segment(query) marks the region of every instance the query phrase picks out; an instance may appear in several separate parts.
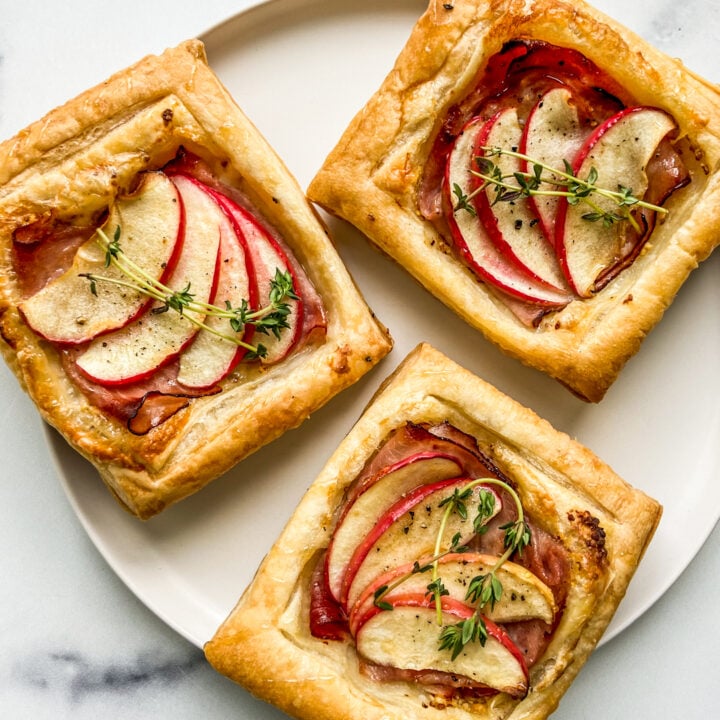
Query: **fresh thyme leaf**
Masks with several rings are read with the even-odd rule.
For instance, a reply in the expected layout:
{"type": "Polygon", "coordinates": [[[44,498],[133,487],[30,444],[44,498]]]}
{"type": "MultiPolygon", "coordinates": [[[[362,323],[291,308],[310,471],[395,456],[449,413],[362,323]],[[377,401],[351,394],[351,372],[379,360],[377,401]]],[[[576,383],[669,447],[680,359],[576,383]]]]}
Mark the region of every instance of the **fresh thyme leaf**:
{"type": "Polygon", "coordinates": [[[639,202],[638,198],[633,195],[633,190],[622,185],[618,185],[618,193],[622,196],[618,204],[624,206],[630,206],[638,204],[639,202]]]}
{"type": "Polygon", "coordinates": [[[174,292],[167,298],[165,302],[167,306],[182,315],[184,314],[184,310],[189,307],[195,297],[190,291],[191,284],[189,282],[182,290],[174,292]]]}
{"type": "Polygon", "coordinates": [[[460,544],[462,537],[462,533],[458,532],[452,537],[450,545],[450,549],[454,551],[459,552],[461,547],[460,544]]]}
{"type": "Polygon", "coordinates": [[[480,574],[471,579],[466,592],[466,599],[473,603],[476,603],[480,601],[487,576],[486,574],[480,574]]]}
{"type": "Polygon", "coordinates": [[[438,577],[427,585],[427,592],[437,598],[438,597],[450,595],[447,589],[444,585],[442,579],[438,577]]]}
{"type": "Polygon", "coordinates": [[[493,516],[495,507],[495,497],[494,493],[482,487],[479,493],[479,498],[477,514],[473,522],[474,531],[478,534],[484,534],[487,530],[487,521],[493,516]]]}
{"type": "Polygon", "coordinates": [[[473,487],[466,487],[462,489],[455,488],[452,494],[444,499],[439,503],[438,507],[443,507],[447,505],[451,506],[451,512],[456,511],[463,520],[467,519],[467,506],[465,501],[471,497],[473,491],[473,487]]]}
{"type": "Polygon", "coordinates": [[[492,609],[501,598],[503,593],[503,586],[496,576],[494,570],[488,573],[476,576],[470,581],[466,595],[466,599],[474,604],[478,604],[478,608],[481,609],[489,604],[492,609]]]}
{"type": "Polygon", "coordinates": [[[382,599],[388,591],[389,589],[388,585],[383,585],[375,590],[373,597],[374,597],[374,605],[382,610],[393,610],[393,605],[387,602],[382,599]]]}
{"type": "Polygon", "coordinates": [[[262,343],[258,343],[254,349],[249,350],[245,355],[245,359],[250,360],[261,359],[267,356],[267,348],[262,343]]]}
{"type": "Polygon", "coordinates": [[[427,572],[432,569],[432,564],[420,565],[419,561],[415,561],[412,570],[412,574],[418,574],[427,572]]]}
{"type": "Polygon", "coordinates": [[[505,532],[504,541],[505,548],[509,550],[516,551],[521,555],[523,551],[531,542],[531,531],[524,519],[518,519],[517,521],[508,523],[499,527],[505,532]]]}
{"type": "Polygon", "coordinates": [[[480,173],[488,175],[492,175],[496,170],[496,165],[486,156],[479,155],[481,156],[475,156],[474,161],[480,173]]]}
{"type": "Polygon", "coordinates": [[[115,230],[112,241],[108,242],[106,246],[105,259],[105,268],[109,267],[116,258],[120,255],[122,251],[120,247],[119,241],[121,233],[121,227],[118,225],[115,230]]]}
{"type": "Polygon", "coordinates": [[[470,617],[465,619],[454,625],[444,627],[440,635],[440,649],[443,650],[447,649],[451,651],[451,659],[455,660],[460,654],[468,643],[475,641],[479,642],[484,646],[487,640],[487,629],[484,620],[475,614],[470,617]]]}
{"type": "Polygon", "coordinates": [[[592,212],[590,213],[586,213],[581,216],[582,219],[592,222],[602,221],[605,227],[609,227],[615,223],[627,219],[626,217],[616,213],[602,212],[592,212]]]}
{"type": "Polygon", "coordinates": [[[456,212],[460,210],[468,211],[473,217],[477,215],[476,211],[472,204],[468,195],[464,193],[459,184],[455,183],[453,185],[453,192],[457,199],[456,203],[453,209],[456,212]]]}

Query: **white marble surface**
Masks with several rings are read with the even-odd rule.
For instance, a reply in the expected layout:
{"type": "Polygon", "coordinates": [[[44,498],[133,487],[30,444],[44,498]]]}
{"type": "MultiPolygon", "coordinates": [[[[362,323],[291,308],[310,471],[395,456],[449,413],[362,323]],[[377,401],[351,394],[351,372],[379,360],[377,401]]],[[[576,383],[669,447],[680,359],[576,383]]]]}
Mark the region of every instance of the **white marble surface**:
{"type": "MultiPolygon", "coordinates": [[[[205,662],[200,651],[163,624],[117,579],[81,528],[62,491],[36,413],[5,366],[0,365],[0,621],[0,717],[12,719],[169,718],[278,718],[286,716],[249,698],[245,691],[216,674],[205,662]]],[[[178,3],[173,0],[127,0],[123,4],[97,0],[68,0],[60,5],[33,0],[0,0],[0,137],[6,138],[57,104],[140,57],[197,34],[250,3],[243,0],[208,0],[203,3],[178,3]]],[[[717,596],[720,574],[720,529],[716,528],[694,561],[667,593],[627,630],[595,653],[554,716],[559,720],[642,718],[715,718],[718,671],[716,648],[720,646],[720,625],[717,596]]],[[[711,41],[720,35],[720,10],[714,0],[669,1],[647,0],[627,5],[626,23],[712,80],[720,83],[720,62],[711,41]]]]}

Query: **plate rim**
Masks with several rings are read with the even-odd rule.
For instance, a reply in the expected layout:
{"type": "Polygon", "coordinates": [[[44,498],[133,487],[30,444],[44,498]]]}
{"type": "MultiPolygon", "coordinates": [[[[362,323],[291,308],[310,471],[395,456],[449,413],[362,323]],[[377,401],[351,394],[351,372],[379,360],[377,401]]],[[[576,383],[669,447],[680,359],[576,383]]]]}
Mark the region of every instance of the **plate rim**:
{"type": "MultiPolygon", "coordinates": [[[[63,465],[60,448],[67,448],[67,452],[73,452],[58,433],[47,425],[43,425],[54,468],[74,513],[93,544],[115,574],[145,606],[168,626],[191,643],[200,648],[209,638],[200,638],[155,602],[132,576],[127,567],[122,564],[105,537],[101,534],[84,509],[77,487],[68,476],[63,465]]],[[[686,561],[678,571],[667,576],[654,592],[629,616],[619,623],[610,625],[598,644],[598,648],[624,631],[651,608],[681,576],[696,556],[720,521],[720,508],[713,518],[709,515],[700,532],[695,535],[695,541],[688,552],[686,561]]],[[[260,0],[211,26],[197,36],[208,46],[208,55],[212,55],[212,36],[226,32],[232,25],[246,23],[247,18],[265,11],[277,12],[278,8],[284,7],[300,13],[304,7],[320,5],[324,0],[260,0]]],[[[422,0],[405,0],[403,4],[423,6],[422,0]]],[[[103,494],[108,492],[102,483],[96,483],[103,494]]],[[[351,0],[343,0],[342,6],[352,5],[351,0]]],[[[348,12],[338,7],[337,12],[348,12]]],[[[386,5],[379,1],[375,5],[386,5]]]]}

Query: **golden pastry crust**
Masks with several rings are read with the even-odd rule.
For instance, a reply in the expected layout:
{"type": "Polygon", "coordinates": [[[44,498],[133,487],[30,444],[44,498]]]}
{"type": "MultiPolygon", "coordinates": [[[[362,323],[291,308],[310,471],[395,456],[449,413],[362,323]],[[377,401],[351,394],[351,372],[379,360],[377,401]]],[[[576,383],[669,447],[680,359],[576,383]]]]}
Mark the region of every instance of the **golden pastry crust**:
{"type": "Polygon", "coordinates": [[[328,210],[350,221],[448,306],[507,353],[552,376],[585,400],[599,402],[651,328],[658,322],[691,271],[708,256],[720,239],[720,219],[715,209],[720,201],[720,95],[717,88],[685,69],[680,62],[657,51],[644,40],[585,3],[556,0],[471,0],[449,4],[434,0],[417,24],[384,84],[356,116],[308,188],[308,196],[328,210]],[[487,62],[507,41],[520,38],[536,39],[579,51],[625,88],[638,103],[663,108],[675,118],[685,141],[700,160],[691,167],[692,183],[669,199],[670,217],[654,231],[641,256],[604,289],[591,298],[572,302],[561,311],[548,314],[537,328],[525,326],[448,249],[431,223],[418,210],[417,197],[422,175],[438,129],[449,108],[463,98],[487,62]]]}
{"type": "Polygon", "coordinates": [[[388,352],[392,343],[384,327],[374,318],[335,251],[323,226],[290,173],[235,103],[209,67],[200,41],[189,41],[156,57],[150,56],[52,112],[0,146],[0,312],[3,355],[45,420],[61,432],[70,444],[96,466],[106,483],[128,510],[145,519],[196,490],[252,452],[298,424],[342,389],[354,383],[388,352]],[[224,380],[221,394],[193,399],[189,406],[141,438],[91,405],[64,372],[55,349],[33,333],[23,321],[17,307],[22,298],[12,259],[13,232],[20,227],[48,217],[62,221],[89,222],[105,209],[116,194],[127,190],[139,172],[163,166],[175,156],[181,146],[201,156],[220,174],[246,195],[282,236],[322,298],[327,316],[327,334],[323,342],[311,344],[275,366],[243,369],[244,375],[224,380]]]}
{"type": "Polygon", "coordinates": [[[657,502],[627,484],[587,449],[427,344],[417,347],[388,379],[308,491],[231,614],[204,648],[208,659],[215,668],[294,717],[310,720],[369,719],[377,720],[442,719],[546,718],[553,710],[605,630],[618,605],[659,520],[662,509],[657,502]],[[358,672],[358,658],[351,642],[318,640],[310,635],[307,600],[311,570],[320,553],[329,545],[336,510],[346,489],[391,432],[408,422],[448,422],[477,439],[480,447],[517,486],[525,509],[544,530],[559,538],[570,554],[569,592],[562,619],[548,648],[531,671],[531,690],[522,701],[500,694],[494,698],[434,707],[423,687],[406,682],[377,682],[358,672]],[[596,518],[605,534],[604,542],[598,542],[598,524],[590,518],[596,518]]]}

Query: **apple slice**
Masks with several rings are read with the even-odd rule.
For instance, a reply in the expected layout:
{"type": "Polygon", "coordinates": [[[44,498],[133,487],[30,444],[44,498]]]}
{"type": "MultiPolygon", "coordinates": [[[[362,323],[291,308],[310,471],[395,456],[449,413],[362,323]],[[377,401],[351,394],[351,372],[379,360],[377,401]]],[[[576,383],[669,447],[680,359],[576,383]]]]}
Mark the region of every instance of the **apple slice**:
{"type": "Polygon", "coordinates": [[[461,466],[451,457],[440,453],[422,452],[402,459],[385,469],[376,480],[345,509],[337,524],[328,550],[327,563],[328,585],[336,600],[341,601],[343,580],[350,561],[360,540],[366,537],[381,516],[401,498],[414,489],[431,482],[457,477],[461,472],[461,466]]]}
{"type": "MultiPolygon", "coordinates": [[[[648,186],[646,168],[660,142],[677,128],[673,118],[660,109],[639,106],[624,109],[599,126],[585,142],[576,159],[573,170],[576,177],[585,180],[593,169],[597,172],[596,187],[615,191],[622,187],[629,188],[636,198],[642,198],[648,186]]],[[[564,199],[559,204],[556,225],[556,249],[562,268],[572,288],[582,297],[591,297],[597,279],[602,273],[622,262],[626,253],[626,234],[631,227],[628,222],[618,221],[608,227],[601,221],[590,221],[582,217],[595,209],[582,202],[572,205],[564,199]]],[[[618,207],[613,201],[593,192],[592,200],[603,212],[617,213],[618,207]]]]}
{"type": "Polygon", "coordinates": [[[442,597],[442,626],[438,624],[434,602],[423,595],[409,594],[395,599],[392,610],[380,610],[370,613],[359,627],[356,637],[356,647],[362,657],[379,665],[408,670],[433,670],[466,677],[475,682],[516,697],[524,697],[528,689],[528,671],[521,652],[505,631],[489,619],[485,619],[488,636],[484,644],[474,640],[467,643],[454,660],[450,650],[440,648],[439,638],[443,626],[451,626],[472,616],[474,612],[473,608],[450,598],[442,597]]]}
{"type": "MultiPolygon", "coordinates": [[[[573,99],[570,91],[562,86],[550,90],[543,95],[531,111],[526,121],[520,145],[520,152],[547,166],[565,171],[565,161],[572,165],[582,145],[587,133],[583,131],[573,99]]],[[[538,217],[543,234],[554,249],[555,240],[555,221],[559,200],[557,196],[542,195],[528,197],[528,202],[538,217]]],[[[534,172],[529,162],[523,160],[521,169],[525,172],[534,172]]],[[[546,176],[552,178],[554,174],[545,172],[546,176]]]]}
{"type": "MultiPolygon", "coordinates": [[[[228,318],[209,315],[203,323],[212,330],[200,329],[190,345],[180,354],[178,380],[182,385],[196,389],[205,389],[213,386],[227,376],[247,352],[246,348],[222,338],[210,331],[230,336],[236,335],[230,325],[228,318]]],[[[238,308],[245,299],[252,308],[256,305],[257,289],[248,269],[246,248],[243,239],[236,233],[233,222],[223,212],[221,216],[217,279],[216,288],[210,302],[224,309],[228,302],[232,308],[238,308]]],[[[251,341],[254,328],[249,323],[238,338],[247,343],[251,341]]],[[[214,195],[208,188],[197,181],[190,179],[214,199],[214,195]]]]}
{"type": "MultiPolygon", "coordinates": [[[[92,274],[126,282],[126,276],[112,265],[105,267],[105,252],[98,243],[99,238],[94,235],[79,248],[69,269],[18,306],[32,330],[50,341],[66,344],[78,344],[128,324],[141,315],[151,302],[147,296],[111,282],[96,282],[96,294],[91,293],[89,280],[82,275],[92,274]]],[[[182,204],[175,186],[162,172],[148,172],[142,176],[142,182],[133,194],[119,198],[112,206],[102,229],[112,241],[117,228],[121,227],[120,246],[151,278],[164,282],[172,271],[182,248],[184,216],[182,204]]]]}
{"type": "MultiPolygon", "coordinates": [[[[433,555],[437,538],[442,529],[441,551],[449,550],[452,537],[458,536],[460,544],[465,544],[474,534],[473,523],[474,513],[469,512],[464,519],[457,511],[450,514],[445,525],[441,526],[446,510],[441,504],[457,490],[461,491],[472,481],[468,478],[453,478],[429,483],[417,488],[401,498],[381,516],[368,534],[359,540],[355,550],[348,562],[343,581],[340,601],[346,609],[351,608],[367,585],[381,573],[400,565],[433,555]]],[[[477,484],[466,502],[468,508],[477,507],[481,490],[492,492],[495,497],[493,516],[501,511],[502,504],[500,497],[487,487],[477,484]]]]}
{"type": "MultiPolygon", "coordinates": [[[[275,240],[258,222],[250,213],[225,195],[216,192],[216,198],[232,219],[237,233],[245,239],[255,276],[258,292],[258,308],[268,305],[271,283],[277,271],[291,273],[295,292],[299,296],[299,289],[296,275],[292,266],[283,250],[275,240]]],[[[260,361],[264,364],[271,364],[279,362],[287,356],[301,337],[304,314],[303,300],[287,299],[291,311],[287,319],[289,327],[282,330],[279,338],[272,334],[264,334],[262,338],[255,337],[255,343],[262,342],[268,352],[260,361]]]]}
{"type": "MultiPolygon", "coordinates": [[[[81,371],[92,380],[104,385],[118,385],[143,379],[177,356],[196,334],[198,329],[186,316],[191,315],[200,322],[205,318],[204,314],[168,310],[160,313],[149,312],[134,322],[108,335],[93,340],[76,362],[81,371]]],[[[178,175],[172,179],[181,196],[186,216],[184,247],[176,267],[167,284],[174,292],[181,292],[189,286],[195,302],[208,303],[214,290],[221,225],[224,220],[223,212],[210,196],[189,179],[178,175]]]]}
{"type": "Polygon", "coordinates": [[[471,186],[476,188],[475,166],[474,162],[477,137],[484,124],[480,118],[469,122],[458,137],[450,153],[446,167],[443,188],[445,203],[448,208],[453,208],[447,219],[456,249],[471,269],[484,281],[520,300],[548,307],[557,307],[565,305],[572,299],[569,293],[545,286],[521,270],[502,254],[492,241],[483,225],[478,219],[474,201],[468,201],[468,209],[459,206],[456,189],[469,196],[471,186]]]}
{"type": "MultiPolygon", "coordinates": [[[[544,582],[523,566],[507,560],[494,574],[503,586],[502,596],[493,606],[487,605],[483,610],[484,615],[495,622],[502,623],[539,619],[549,624],[553,621],[557,608],[552,591],[544,582]]],[[[405,564],[380,575],[367,585],[351,609],[348,619],[350,631],[354,634],[363,617],[374,608],[375,594],[378,589],[391,585],[400,579],[405,578],[398,586],[383,596],[383,601],[392,604],[394,598],[408,593],[427,594],[427,585],[432,581],[429,573],[413,573],[413,564],[405,564]]],[[[485,575],[492,569],[498,558],[491,555],[469,552],[448,554],[438,560],[438,572],[450,597],[462,602],[466,602],[466,593],[471,580],[478,575],[485,575]]]]}
{"type": "MultiPolygon", "coordinates": [[[[561,292],[566,290],[565,281],[554,252],[554,248],[547,240],[538,219],[526,198],[521,197],[513,201],[495,201],[496,195],[494,187],[490,185],[476,196],[476,207],[478,216],[491,240],[504,256],[535,280],[561,292]]],[[[523,131],[519,123],[516,108],[509,107],[498,112],[486,122],[476,137],[475,154],[478,158],[484,155],[483,147],[495,147],[507,150],[516,150],[521,142],[523,131]]],[[[512,177],[524,169],[522,160],[510,155],[497,155],[489,158],[504,176],[512,177]]],[[[484,183],[480,178],[473,176],[470,188],[473,192],[484,183]]]]}

